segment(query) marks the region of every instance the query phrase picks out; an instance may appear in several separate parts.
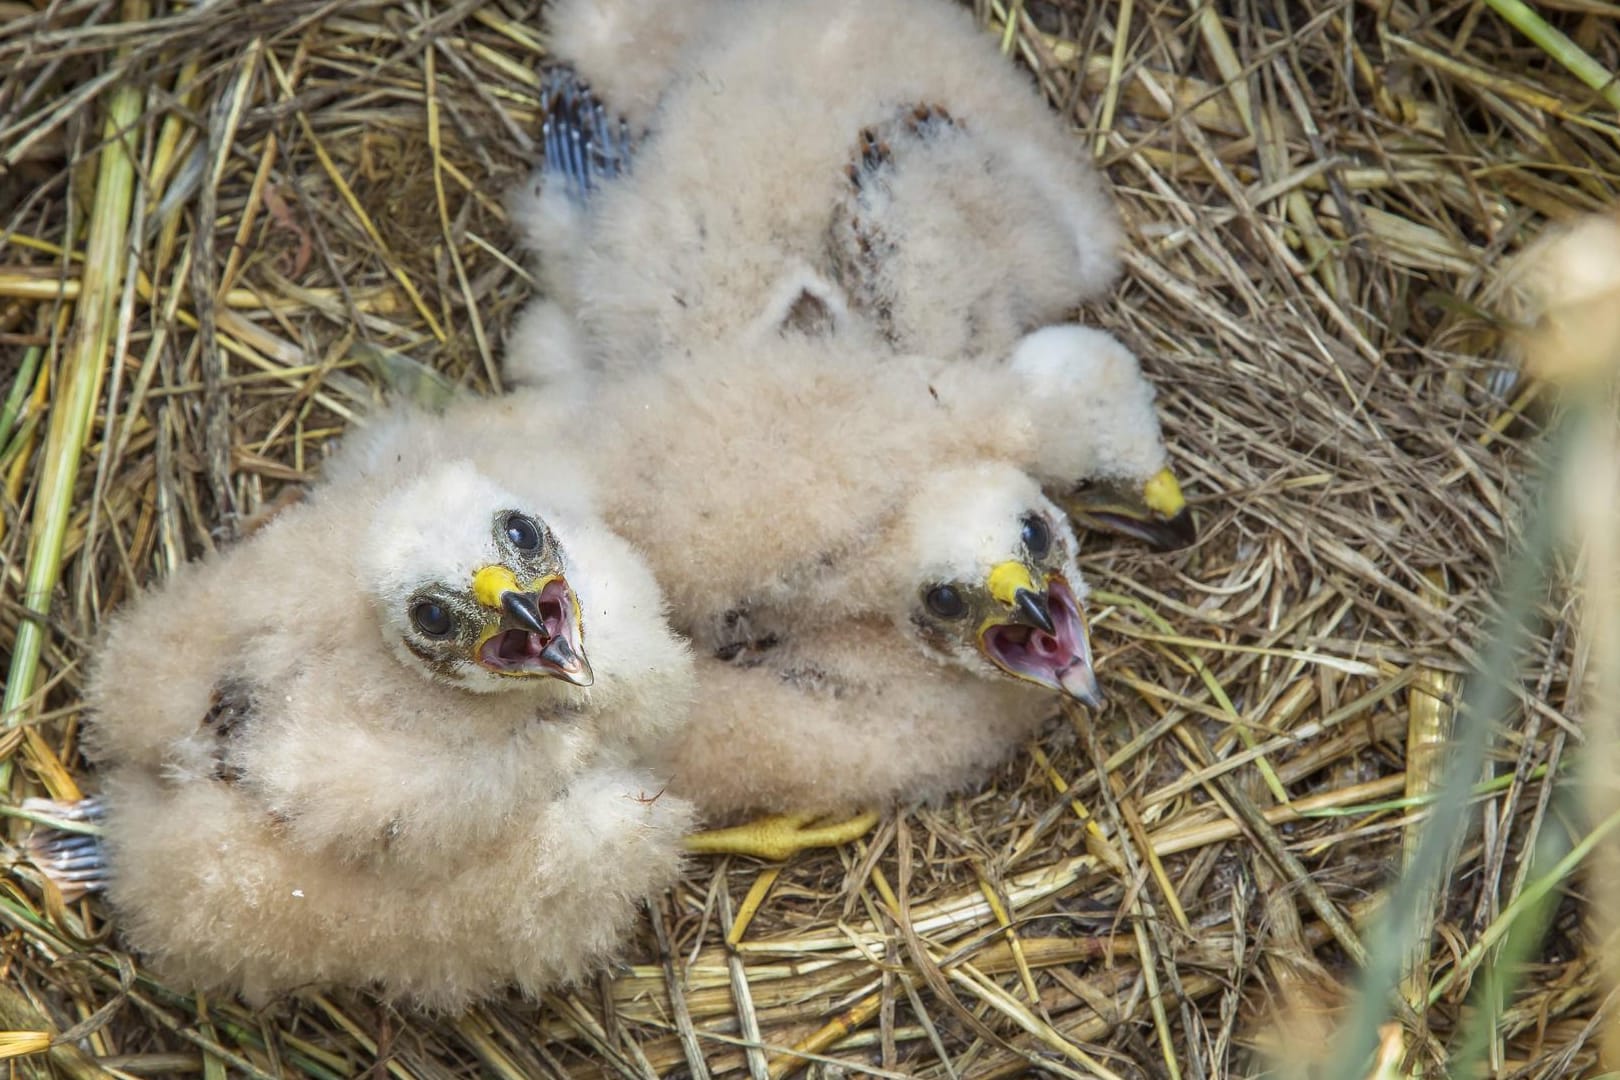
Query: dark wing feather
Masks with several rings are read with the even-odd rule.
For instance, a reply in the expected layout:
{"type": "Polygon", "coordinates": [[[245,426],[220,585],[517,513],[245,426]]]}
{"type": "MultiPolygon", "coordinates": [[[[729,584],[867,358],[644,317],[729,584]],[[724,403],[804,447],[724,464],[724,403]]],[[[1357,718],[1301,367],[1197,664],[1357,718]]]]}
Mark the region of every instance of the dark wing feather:
{"type": "Polygon", "coordinates": [[[563,180],[571,197],[583,202],[603,183],[628,171],[632,155],[632,141],[626,121],[611,114],[572,68],[559,64],[544,71],[541,90],[542,134],[545,173],[563,180]]]}

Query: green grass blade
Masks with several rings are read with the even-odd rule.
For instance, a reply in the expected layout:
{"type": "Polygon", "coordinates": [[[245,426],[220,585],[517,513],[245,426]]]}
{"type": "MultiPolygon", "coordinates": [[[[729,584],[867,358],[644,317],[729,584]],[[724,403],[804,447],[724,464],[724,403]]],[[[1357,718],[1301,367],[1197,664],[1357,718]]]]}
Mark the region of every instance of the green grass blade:
{"type": "Polygon", "coordinates": [[[1367,1075],[1378,1041],[1378,1029],[1392,1014],[1403,958],[1417,945],[1422,905],[1438,895],[1449,852],[1467,829],[1471,815],[1471,794],[1481,776],[1493,738],[1493,725],[1512,708],[1518,689],[1512,678],[1543,587],[1544,573],[1556,540],[1557,479],[1589,418],[1590,409],[1578,401],[1554,433],[1539,482],[1537,503],[1526,517],[1523,549],[1510,561],[1500,592],[1500,615],[1486,636],[1479,669],[1467,681],[1454,729],[1451,754],[1412,862],[1393,887],[1389,901],[1364,940],[1369,947],[1358,994],[1339,1033],[1327,1075],[1334,1080],[1359,1080],[1367,1075]]]}
{"type": "Polygon", "coordinates": [[[25,400],[33,388],[39,363],[43,354],[43,349],[37,345],[26,349],[12,386],[3,405],[0,405],[0,447],[6,447],[25,400]]]}
{"type": "Polygon", "coordinates": [[[1620,81],[1571,39],[1545,21],[1524,0],[1486,0],[1487,4],[1546,53],[1583,83],[1598,93],[1613,107],[1620,111],[1620,81]]]}
{"type": "MultiPolygon", "coordinates": [[[[87,243],[87,251],[69,355],[61,367],[51,408],[45,450],[36,496],[22,601],[24,609],[46,615],[60,575],[62,554],[80,465],[105,368],[121,280],[124,275],[127,236],[135,184],[134,152],[130,142],[143,104],[139,88],[129,83],[110,93],[87,243]]],[[[47,626],[42,619],[22,619],[19,624],[0,713],[7,728],[23,723],[34,692],[47,626]]],[[[0,764],[0,792],[9,790],[12,768],[9,760],[0,764]]]]}

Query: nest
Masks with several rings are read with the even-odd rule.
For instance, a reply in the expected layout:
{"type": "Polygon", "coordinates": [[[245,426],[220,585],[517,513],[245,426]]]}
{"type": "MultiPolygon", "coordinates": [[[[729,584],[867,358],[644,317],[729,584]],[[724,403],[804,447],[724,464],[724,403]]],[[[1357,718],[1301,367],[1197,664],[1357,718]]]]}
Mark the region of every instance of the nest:
{"type": "MultiPolygon", "coordinates": [[[[331,441],[380,402],[380,371],[435,370],[461,388],[496,391],[504,330],[531,290],[501,205],[535,160],[543,14],[524,2],[185,4],[73,0],[44,9],[0,1],[0,642],[6,657],[12,872],[1,894],[0,1050],[28,1074],[269,1076],[820,1075],[1211,1077],[1255,1068],[1258,1048],[1328,1023],[1346,998],[1367,917],[1410,852],[1444,749],[1459,682],[1474,656],[1546,414],[1503,340],[1512,305],[1494,269],[1549,224],[1613,201],[1620,177],[1615,88],[1589,89],[1620,64],[1620,36],[1607,3],[1561,0],[1547,14],[1566,35],[1554,56],[1483,4],[1283,4],[983,3],[976,13],[1100,157],[1128,222],[1127,277],[1108,302],[1082,314],[1135,346],[1158,385],[1174,459],[1207,539],[1169,558],[1098,538],[1086,541],[1098,666],[1112,703],[1097,716],[1067,715],[974,795],[889,816],[861,843],[770,867],[744,860],[697,860],[599,982],[438,1018],[396,1012],[355,991],[309,995],[257,1011],[168,989],[122,952],[97,902],[63,903],[40,885],[20,848],[22,796],[78,794],[78,696],[100,618],[178,565],[237,537],[316,475],[331,441]]],[[[1492,774],[1407,981],[1429,1004],[1391,1035],[1412,1063],[1443,1063],[1466,1027],[1469,983],[1493,971],[1491,952],[1471,951],[1525,890],[1529,853],[1553,823],[1550,786],[1580,736],[1566,589],[1548,588],[1523,658],[1521,703],[1498,727],[1492,774]]],[[[1495,1021],[1491,1065],[1500,1075],[1557,1076],[1592,1065],[1607,987],[1572,883],[1562,883],[1550,927],[1495,1021]]]]}

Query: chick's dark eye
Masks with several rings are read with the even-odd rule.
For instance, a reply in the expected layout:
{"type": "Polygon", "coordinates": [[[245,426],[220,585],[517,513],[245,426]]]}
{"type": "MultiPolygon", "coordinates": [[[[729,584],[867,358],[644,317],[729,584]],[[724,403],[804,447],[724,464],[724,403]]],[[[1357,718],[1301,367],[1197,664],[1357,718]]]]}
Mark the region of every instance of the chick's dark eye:
{"type": "Polygon", "coordinates": [[[452,621],[448,612],[439,604],[429,601],[420,601],[412,606],[410,613],[412,621],[421,632],[431,637],[443,637],[448,635],[452,628],[452,621]]]}
{"type": "Polygon", "coordinates": [[[532,552],[539,550],[541,543],[539,528],[533,520],[521,514],[510,514],[505,522],[505,536],[519,551],[532,552]]]}
{"type": "Polygon", "coordinates": [[[966,604],[959,592],[954,587],[947,585],[933,587],[926,595],[925,602],[930,611],[943,618],[958,618],[966,612],[966,604]]]}
{"type": "Polygon", "coordinates": [[[1025,516],[1022,523],[1022,540],[1026,549],[1030,555],[1037,557],[1043,556],[1049,550],[1051,541],[1050,529],[1046,521],[1041,516],[1032,513],[1025,516]]]}

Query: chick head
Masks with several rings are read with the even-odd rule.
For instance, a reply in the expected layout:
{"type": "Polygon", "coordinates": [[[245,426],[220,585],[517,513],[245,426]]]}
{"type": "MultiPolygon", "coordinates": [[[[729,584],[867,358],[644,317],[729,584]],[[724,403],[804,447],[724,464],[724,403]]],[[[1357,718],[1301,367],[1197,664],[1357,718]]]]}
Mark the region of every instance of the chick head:
{"type": "Polygon", "coordinates": [[[903,624],[926,651],[990,677],[1008,676],[1057,690],[1096,708],[1103,700],[1095,675],[1083,605],[1086,587],[1076,564],[1077,541],[1063,513],[1030,477],[1012,466],[996,463],[944,470],[925,481],[909,501],[900,523],[904,566],[903,624]]]}
{"type": "Polygon", "coordinates": [[[1065,504],[1077,523],[1090,528],[1131,536],[1164,551],[1184,547],[1196,541],[1197,529],[1174,474],[1170,471],[1152,384],[1143,376],[1137,357],[1113,336],[1097,329],[1073,325],[1046,327],[1023,337],[1010,358],[1009,367],[1020,379],[1031,408],[1060,410],[1040,422],[1049,444],[1041,449],[1043,479],[1074,491],[1062,491],[1065,504]]]}
{"type": "Polygon", "coordinates": [[[361,569],[378,612],[383,635],[401,661],[430,678],[471,691],[490,692],[541,685],[587,688],[595,680],[586,654],[580,602],[569,582],[570,560],[547,521],[468,462],[455,462],[438,467],[385,497],[374,516],[361,569]]]}

